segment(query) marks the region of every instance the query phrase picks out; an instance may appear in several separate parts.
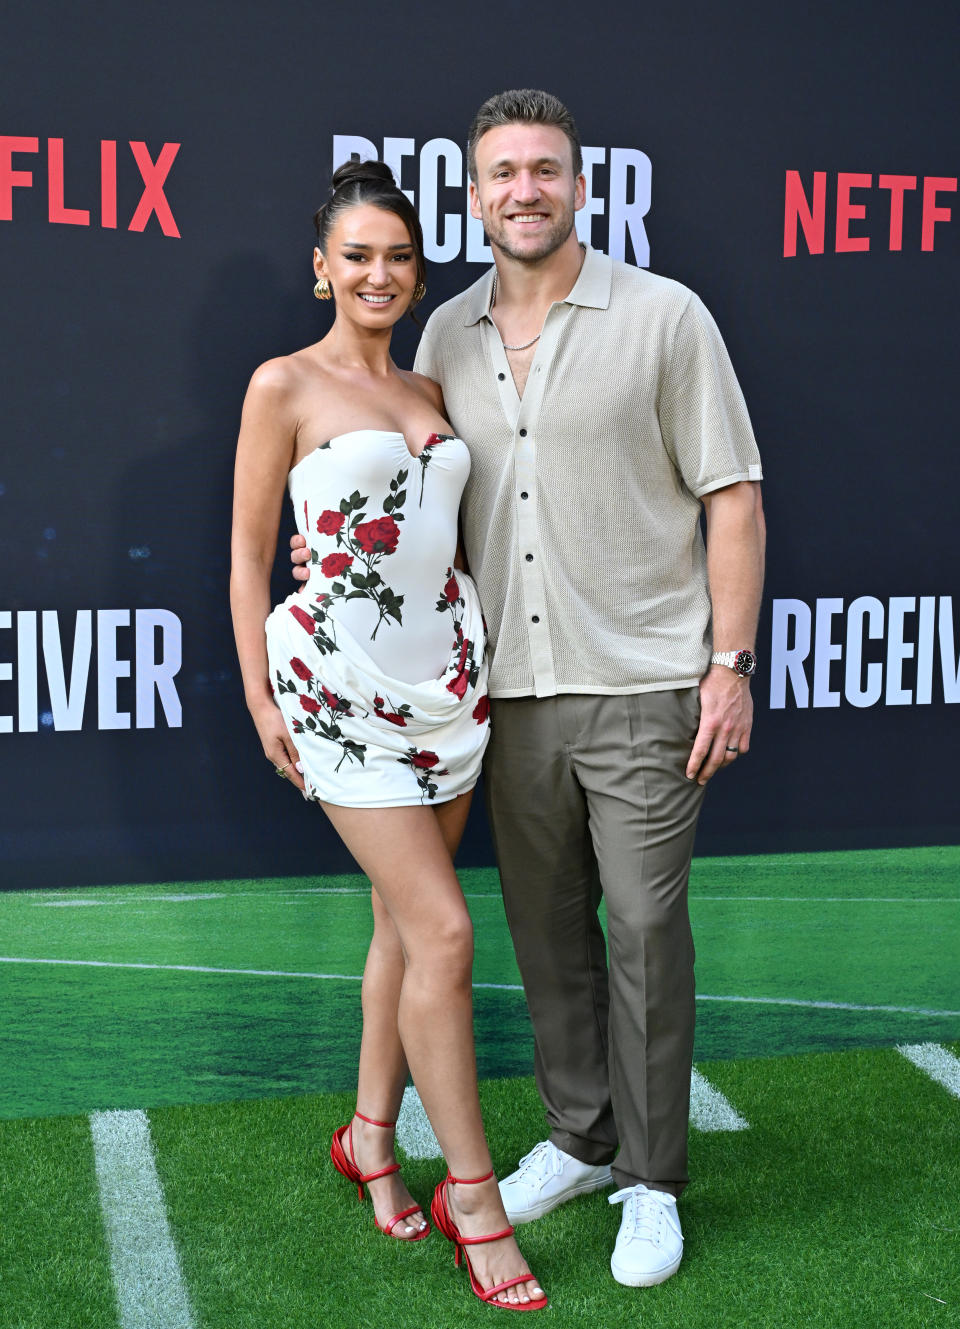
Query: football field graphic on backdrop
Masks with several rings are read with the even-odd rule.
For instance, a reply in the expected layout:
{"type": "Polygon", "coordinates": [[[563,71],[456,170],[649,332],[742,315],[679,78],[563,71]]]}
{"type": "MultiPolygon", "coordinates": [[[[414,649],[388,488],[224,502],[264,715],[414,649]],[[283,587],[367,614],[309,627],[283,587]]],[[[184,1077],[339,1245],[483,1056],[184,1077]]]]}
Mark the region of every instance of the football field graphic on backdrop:
{"type": "MultiPolygon", "coordinates": [[[[0,1068],[0,1116],[24,1116],[349,1089],[354,1082],[359,1032],[359,982],[370,933],[369,887],[361,876],[12,892],[0,896],[3,943],[0,980],[8,1054],[0,1068]]],[[[949,1039],[960,1034],[960,847],[695,859],[690,890],[697,953],[698,1058],[729,1059],[949,1039]]],[[[486,1078],[530,1074],[533,1044],[494,869],[466,869],[460,873],[476,928],[475,1001],[480,1074],[486,1078]]]]}

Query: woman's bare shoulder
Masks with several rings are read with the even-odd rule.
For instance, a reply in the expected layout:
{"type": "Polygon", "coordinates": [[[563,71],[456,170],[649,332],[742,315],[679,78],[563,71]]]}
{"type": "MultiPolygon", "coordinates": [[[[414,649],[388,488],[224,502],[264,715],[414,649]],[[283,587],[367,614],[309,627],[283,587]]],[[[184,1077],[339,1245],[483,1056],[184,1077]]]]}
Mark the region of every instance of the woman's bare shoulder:
{"type": "Polygon", "coordinates": [[[322,368],[310,353],[311,347],[270,359],[258,366],[251,377],[249,391],[272,398],[283,397],[299,390],[306,384],[323,376],[322,368]]]}

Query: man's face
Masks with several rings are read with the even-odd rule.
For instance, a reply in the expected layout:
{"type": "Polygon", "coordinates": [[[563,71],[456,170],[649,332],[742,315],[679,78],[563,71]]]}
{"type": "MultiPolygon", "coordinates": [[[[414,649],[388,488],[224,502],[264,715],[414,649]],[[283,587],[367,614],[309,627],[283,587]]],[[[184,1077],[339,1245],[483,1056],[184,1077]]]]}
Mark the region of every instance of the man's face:
{"type": "Polygon", "coordinates": [[[491,244],[508,256],[521,262],[539,263],[561,247],[574,229],[574,213],[585,205],[585,181],[582,174],[574,178],[571,143],[564,132],[558,127],[532,124],[513,124],[486,131],[476,146],[477,181],[469,184],[471,214],[482,221],[491,244]]]}

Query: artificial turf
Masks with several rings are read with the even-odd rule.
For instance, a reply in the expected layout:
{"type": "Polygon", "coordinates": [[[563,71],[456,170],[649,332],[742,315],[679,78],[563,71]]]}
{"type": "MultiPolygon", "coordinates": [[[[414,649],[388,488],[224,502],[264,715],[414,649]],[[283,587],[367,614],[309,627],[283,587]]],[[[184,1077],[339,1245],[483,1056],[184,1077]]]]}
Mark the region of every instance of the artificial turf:
{"type": "MultiPolygon", "coordinates": [[[[651,1329],[796,1329],[860,1326],[895,1329],[957,1324],[960,1313],[960,1150],[960,1103],[890,1049],[708,1063],[700,1068],[749,1121],[748,1131],[691,1135],[692,1185],[680,1204],[687,1248],[679,1274],[658,1288],[623,1289],[610,1278],[608,1261],[620,1214],[602,1195],[587,1196],[518,1231],[522,1249],[552,1299],[542,1323],[568,1328],[638,1322],[651,1329]]],[[[373,1229],[371,1210],[334,1171],[327,1156],[330,1133],[353,1109],[349,1094],[324,1094],[155,1109],[150,1114],[157,1163],[198,1329],[397,1329],[484,1325],[493,1312],[470,1295],[465,1274],[453,1268],[451,1247],[436,1234],[414,1246],[388,1240],[373,1229]]],[[[0,1123],[4,1192],[18,1202],[22,1218],[4,1231],[3,1329],[116,1329],[109,1297],[109,1266],[96,1221],[95,1182],[85,1118],[0,1123]]],[[[530,1079],[483,1082],[484,1117],[501,1174],[542,1132],[542,1110],[530,1079]]],[[[413,1193],[425,1201],[444,1171],[440,1160],[406,1161],[404,1171],[413,1193]]]]}

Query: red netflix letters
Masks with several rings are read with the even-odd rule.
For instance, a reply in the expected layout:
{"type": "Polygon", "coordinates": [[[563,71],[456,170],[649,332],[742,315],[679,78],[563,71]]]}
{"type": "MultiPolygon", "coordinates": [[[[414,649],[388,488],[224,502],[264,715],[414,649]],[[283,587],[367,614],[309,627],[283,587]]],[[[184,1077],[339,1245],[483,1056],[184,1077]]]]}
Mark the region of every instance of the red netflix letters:
{"type": "MultiPolygon", "coordinates": [[[[903,250],[904,194],[918,188],[917,176],[879,174],[875,189],[872,174],[838,172],[836,176],[833,248],[838,253],[870,250],[870,237],[857,231],[856,224],[866,218],[868,205],[885,208],[889,219],[889,250],[903,250]],[[887,196],[883,203],[869,197],[878,190],[887,196]]],[[[811,193],[808,197],[800,171],[787,170],[785,187],[783,257],[797,256],[799,229],[809,254],[824,254],[827,236],[827,171],[813,172],[811,193]]],[[[933,252],[936,224],[951,221],[952,208],[938,205],[938,195],[957,191],[958,177],[924,176],[922,180],[920,249],[933,252]]]]}
{"type": "MultiPolygon", "coordinates": [[[[143,141],[129,141],[129,148],[139,173],[143,189],[139,203],[127,227],[130,231],[143,232],[152,216],[156,217],[164,236],[179,238],[181,234],[164,191],[164,186],[181,144],[165,142],[155,162],[143,141]]],[[[0,222],[13,220],[14,190],[33,187],[35,174],[21,163],[15,168],[13,158],[18,155],[39,153],[39,138],[33,137],[0,135],[0,222]]],[[[64,139],[50,137],[47,141],[47,172],[48,218],[51,223],[84,226],[91,226],[90,209],[67,205],[65,198],[64,139]]],[[[100,227],[117,229],[117,143],[113,140],[102,140],[100,146],[100,227]]]]}

